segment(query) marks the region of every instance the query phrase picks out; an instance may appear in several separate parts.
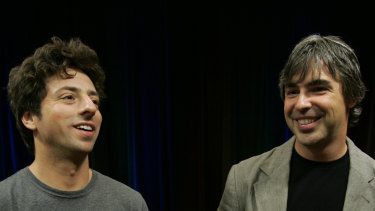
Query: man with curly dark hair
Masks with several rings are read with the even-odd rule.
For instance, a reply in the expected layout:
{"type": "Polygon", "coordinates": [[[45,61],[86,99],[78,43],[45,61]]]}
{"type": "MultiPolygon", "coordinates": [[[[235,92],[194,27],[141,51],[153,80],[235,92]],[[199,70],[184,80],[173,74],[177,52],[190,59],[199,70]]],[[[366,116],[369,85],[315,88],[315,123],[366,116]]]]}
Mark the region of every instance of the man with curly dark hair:
{"type": "Polygon", "coordinates": [[[9,73],[8,91],[10,106],[15,117],[16,123],[27,148],[36,157],[31,165],[22,169],[0,183],[0,210],[133,210],[148,210],[146,203],[140,193],[123,184],[108,177],[90,168],[88,154],[92,151],[100,130],[102,118],[99,108],[100,101],[105,97],[104,88],[105,75],[95,51],[84,43],[78,38],[73,38],[68,41],[64,41],[57,37],[52,37],[50,42],[35,50],[34,54],[26,58],[21,65],[14,67],[9,73]]]}

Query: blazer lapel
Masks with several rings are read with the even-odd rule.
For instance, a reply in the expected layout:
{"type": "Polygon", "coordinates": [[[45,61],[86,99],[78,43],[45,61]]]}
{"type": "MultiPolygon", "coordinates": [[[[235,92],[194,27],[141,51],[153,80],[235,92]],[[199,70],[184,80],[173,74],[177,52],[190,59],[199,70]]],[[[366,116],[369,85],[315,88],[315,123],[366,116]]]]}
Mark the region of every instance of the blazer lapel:
{"type": "MultiPolygon", "coordinates": [[[[288,183],[286,179],[281,180],[276,178],[271,178],[267,181],[260,182],[254,185],[255,195],[256,202],[258,210],[286,210],[287,204],[288,187],[288,183]]],[[[279,176],[283,177],[282,175],[279,176]]]]}
{"type": "Polygon", "coordinates": [[[375,210],[375,204],[374,167],[371,165],[369,165],[369,160],[368,156],[358,149],[348,137],[347,139],[348,148],[350,156],[350,169],[347,190],[344,206],[344,210],[375,210]]]}
{"type": "Polygon", "coordinates": [[[258,210],[286,210],[287,206],[288,186],[289,175],[291,154],[294,144],[294,136],[286,143],[280,146],[266,162],[260,167],[261,173],[258,180],[254,185],[255,197],[256,203],[258,210]]]}
{"type": "Polygon", "coordinates": [[[351,171],[350,174],[348,183],[347,192],[344,205],[344,211],[360,210],[364,210],[368,211],[371,210],[375,210],[374,198],[374,188],[370,186],[370,184],[364,180],[364,179],[359,173],[355,171],[351,171]]]}

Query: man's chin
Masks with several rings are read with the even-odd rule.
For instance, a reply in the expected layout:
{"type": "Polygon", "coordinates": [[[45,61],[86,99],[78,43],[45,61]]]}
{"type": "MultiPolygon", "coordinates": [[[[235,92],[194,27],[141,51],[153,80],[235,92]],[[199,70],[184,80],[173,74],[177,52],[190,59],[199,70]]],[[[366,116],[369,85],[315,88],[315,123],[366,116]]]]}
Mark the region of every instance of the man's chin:
{"type": "Polygon", "coordinates": [[[302,133],[298,132],[300,133],[295,133],[296,139],[301,145],[308,146],[313,146],[318,144],[319,142],[320,144],[321,137],[319,137],[311,133],[302,133]]]}

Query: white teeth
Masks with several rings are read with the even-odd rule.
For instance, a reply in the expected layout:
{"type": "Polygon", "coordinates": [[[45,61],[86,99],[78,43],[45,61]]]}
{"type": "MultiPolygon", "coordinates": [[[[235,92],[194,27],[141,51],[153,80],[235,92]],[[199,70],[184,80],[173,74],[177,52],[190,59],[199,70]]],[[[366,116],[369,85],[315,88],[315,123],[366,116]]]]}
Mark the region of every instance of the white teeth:
{"type": "Polygon", "coordinates": [[[298,120],[298,123],[302,125],[306,125],[311,123],[315,121],[314,119],[300,119],[302,120],[298,120]]]}
{"type": "Polygon", "coordinates": [[[84,129],[82,130],[92,131],[93,130],[91,126],[87,125],[80,125],[76,127],[78,128],[76,129],[84,129]]]}

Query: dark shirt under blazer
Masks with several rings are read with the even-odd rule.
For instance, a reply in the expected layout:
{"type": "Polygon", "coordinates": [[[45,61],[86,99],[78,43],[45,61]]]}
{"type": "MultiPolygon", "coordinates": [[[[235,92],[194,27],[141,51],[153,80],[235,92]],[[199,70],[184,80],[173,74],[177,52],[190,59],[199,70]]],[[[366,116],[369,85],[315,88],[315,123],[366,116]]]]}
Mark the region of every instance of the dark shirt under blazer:
{"type": "MultiPolygon", "coordinates": [[[[227,179],[223,195],[218,208],[218,211],[280,211],[285,211],[287,207],[288,188],[288,184],[290,168],[290,162],[295,139],[294,135],[286,143],[260,155],[252,157],[237,164],[232,166],[227,179]]],[[[343,211],[375,211],[375,160],[362,151],[347,137],[347,142],[350,159],[350,166],[348,183],[343,211]]]]}

